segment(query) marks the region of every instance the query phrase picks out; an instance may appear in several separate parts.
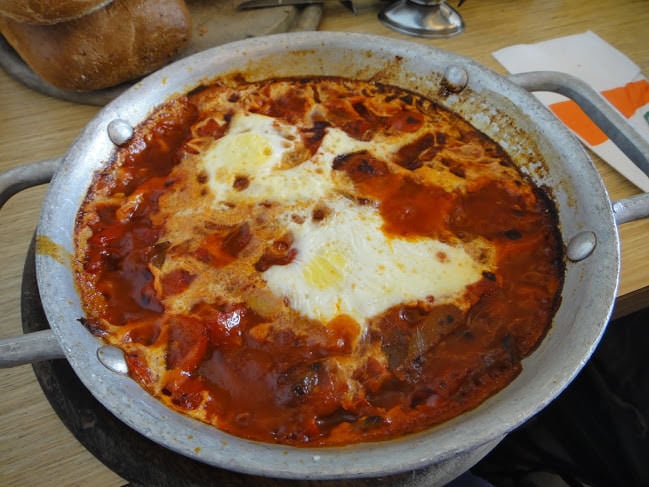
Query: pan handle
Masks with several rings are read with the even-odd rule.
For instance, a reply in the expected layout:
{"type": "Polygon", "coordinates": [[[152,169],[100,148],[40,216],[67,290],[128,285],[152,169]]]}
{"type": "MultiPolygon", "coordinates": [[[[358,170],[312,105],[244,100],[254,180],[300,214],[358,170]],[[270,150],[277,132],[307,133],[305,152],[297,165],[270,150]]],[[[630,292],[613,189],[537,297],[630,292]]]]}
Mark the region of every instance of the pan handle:
{"type": "MultiPolygon", "coordinates": [[[[63,358],[64,354],[56,338],[51,330],[44,330],[38,332],[30,333],[22,336],[0,339],[0,368],[4,368],[56,358],[63,358]]],[[[15,194],[27,188],[48,183],[61,163],[62,159],[49,159],[18,166],[0,174],[0,208],[15,194]]]]}
{"type": "Polygon", "coordinates": [[[53,359],[64,358],[64,354],[52,330],[48,329],[29,333],[21,336],[0,339],[0,368],[6,368],[53,359]]]}
{"type": "Polygon", "coordinates": [[[53,158],[30,163],[15,167],[6,171],[0,175],[0,208],[4,205],[9,198],[24,189],[35,186],[48,183],[62,162],[62,158],[53,158]]]}
{"type": "MultiPolygon", "coordinates": [[[[536,71],[509,75],[508,79],[530,92],[537,91],[547,91],[557,93],[570,98],[577,103],[590,118],[629,159],[646,174],[649,175],[649,143],[634,129],[630,125],[627,120],[605,101],[601,95],[584,81],[578,78],[564,73],[549,71],[536,71]]],[[[613,202],[612,207],[617,225],[640,219],[649,217],[649,192],[629,198],[613,202]]]]}

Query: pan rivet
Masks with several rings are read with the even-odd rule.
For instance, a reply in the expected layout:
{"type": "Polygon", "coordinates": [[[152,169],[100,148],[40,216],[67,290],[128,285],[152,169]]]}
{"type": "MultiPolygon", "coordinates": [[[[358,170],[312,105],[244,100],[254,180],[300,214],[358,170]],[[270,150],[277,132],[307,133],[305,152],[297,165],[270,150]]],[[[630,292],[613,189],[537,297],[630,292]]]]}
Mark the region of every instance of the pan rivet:
{"type": "Polygon", "coordinates": [[[448,90],[452,92],[457,93],[464,89],[468,83],[468,73],[463,67],[455,65],[451,65],[445,70],[443,82],[444,87],[448,90]]]}
{"type": "Polygon", "coordinates": [[[133,127],[129,123],[124,120],[120,119],[116,119],[111,121],[108,125],[107,129],[109,138],[114,144],[119,146],[124,144],[132,137],[134,132],[133,127]]]}
{"type": "Polygon", "coordinates": [[[97,351],[97,356],[99,360],[105,367],[114,372],[121,374],[128,374],[128,366],[122,350],[113,346],[102,346],[97,351]]]}
{"type": "Polygon", "coordinates": [[[597,238],[594,232],[588,231],[583,231],[574,236],[567,245],[567,257],[572,261],[580,261],[591,255],[597,244],[597,238]]]}

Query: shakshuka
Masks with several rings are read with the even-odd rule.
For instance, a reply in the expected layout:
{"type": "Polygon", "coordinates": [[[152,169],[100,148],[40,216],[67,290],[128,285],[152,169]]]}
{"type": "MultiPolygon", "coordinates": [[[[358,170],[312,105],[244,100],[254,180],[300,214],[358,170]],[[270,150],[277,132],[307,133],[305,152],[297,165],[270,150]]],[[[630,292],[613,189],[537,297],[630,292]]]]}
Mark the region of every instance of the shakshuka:
{"type": "Polygon", "coordinates": [[[521,360],[535,349],[549,329],[560,298],[564,268],[563,247],[552,200],[515,166],[505,150],[466,121],[423,96],[383,83],[326,78],[222,81],[178,97],[157,108],[95,177],[76,220],[75,272],[86,316],[80,320],[93,334],[124,351],[131,377],[166,406],[242,438],[299,446],[330,446],[389,439],[423,430],[475,407],[512,381],[521,370],[521,360]]]}

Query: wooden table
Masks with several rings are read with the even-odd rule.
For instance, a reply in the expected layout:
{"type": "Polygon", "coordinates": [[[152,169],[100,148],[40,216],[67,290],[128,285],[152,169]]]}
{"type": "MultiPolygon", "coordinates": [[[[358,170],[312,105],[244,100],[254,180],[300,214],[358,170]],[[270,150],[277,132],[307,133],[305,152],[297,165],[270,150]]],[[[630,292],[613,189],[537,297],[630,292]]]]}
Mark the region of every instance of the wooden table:
{"type": "MultiPolygon", "coordinates": [[[[501,73],[503,69],[490,55],[495,50],[515,43],[527,43],[591,30],[625,53],[649,76],[649,43],[646,38],[649,21],[649,1],[571,0],[467,0],[460,10],[466,22],[466,32],[447,40],[423,40],[395,33],[377,22],[377,9],[368,9],[355,16],[338,3],[327,3],[320,29],[356,31],[412,40],[468,56],[501,73]]],[[[0,371],[0,485],[35,485],[44,486],[91,485],[95,487],[125,485],[125,481],[106,468],[81,446],[55,415],[37,383],[30,365],[0,371]]],[[[34,93],[0,71],[0,170],[63,154],[81,129],[97,111],[97,107],[78,105],[34,93]]],[[[39,209],[45,188],[40,187],[27,190],[9,200],[0,215],[2,262],[0,266],[0,336],[14,335],[21,329],[19,309],[22,266],[29,242],[39,214],[39,209]]],[[[649,304],[649,220],[625,224],[620,229],[622,244],[622,272],[615,314],[624,315],[649,304]]],[[[617,199],[639,193],[637,189],[600,161],[596,161],[612,198],[617,199]]]]}

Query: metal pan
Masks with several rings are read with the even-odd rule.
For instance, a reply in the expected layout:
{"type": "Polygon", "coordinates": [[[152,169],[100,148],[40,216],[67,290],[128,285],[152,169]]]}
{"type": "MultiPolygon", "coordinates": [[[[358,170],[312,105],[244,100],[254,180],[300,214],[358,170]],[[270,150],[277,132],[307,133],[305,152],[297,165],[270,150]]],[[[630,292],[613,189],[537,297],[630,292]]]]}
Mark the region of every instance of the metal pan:
{"type": "Polygon", "coordinates": [[[88,124],[60,162],[48,161],[12,171],[0,177],[0,203],[22,187],[43,182],[54,172],[38,225],[36,265],[39,291],[52,332],[43,336],[23,338],[31,343],[47,339],[40,355],[24,356],[21,351],[21,339],[6,339],[0,346],[0,355],[5,366],[63,355],[92,394],[126,424],[169,449],[208,464],[250,474],[282,478],[321,479],[380,476],[426,467],[431,468],[430,485],[445,483],[472,466],[512,430],[543,409],[569,384],[594,351],[609,319],[617,288],[620,262],[617,224],[649,215],[649,195],[612,203],[594,166],[580,144],[528,90],[554,90],[576,97],[636,164],[649,173],[649,147],[591,90],[576,80],[550,72],[503,77],[466,58],[418,44],[362,34],[313,32],[284,34],[241,41],[196,54],[147,77],[110,103],[88,124]],[[123,362],[76,322],[83,316],[71,269],[75,215],[96,170],[105,165],[116,146],[129,136],[129,131],[168,97],[184,92],[224,74],[240,73],[250,80],[279,76],[310,75],[334,75],[394,84],[430,97],[457,113],[501,144],[523,171],[548,190],[557,205],[561,231],[568,255],[562,301],[551,330],[536,351],[523,362],[523,372],[506,388],[475,409],[426,432],[390,441],[332,448],[308,449],[258,443],[234,437],[169,410],[150,396],[124,373],[123,362]]]}

